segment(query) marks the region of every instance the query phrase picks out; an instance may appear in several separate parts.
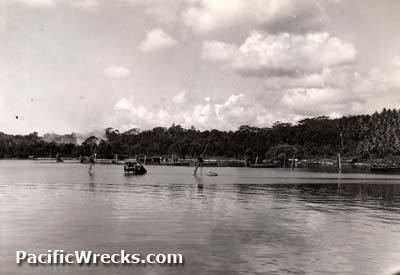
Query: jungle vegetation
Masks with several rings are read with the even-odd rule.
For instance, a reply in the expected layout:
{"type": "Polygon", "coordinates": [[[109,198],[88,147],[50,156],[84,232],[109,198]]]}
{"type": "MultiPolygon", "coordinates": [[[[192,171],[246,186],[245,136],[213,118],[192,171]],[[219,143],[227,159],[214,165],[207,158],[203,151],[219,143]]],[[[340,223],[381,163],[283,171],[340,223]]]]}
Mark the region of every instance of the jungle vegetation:
{"type": "Polygon", "coordinates": [[[0,158],[54,157],[57,153],[67,157],[77,157],[91,154],[95,146],[97,156],[103,158],[113,158],[115,153],[122,157],[132,157],[136,155],[158,156],[169,156],[174,155],[181,158],[198,157],[207,145],[206,156],[213,157],[260,159],[276,159],[283,155],[288,156],[296,155],[297,158],[332,157],[340,152],[343,156],[367,159],[371,157],[380,158],[400,155],[400,111],[395,109],[384,109],[371,115],[355,115],[332,119],[325,116],[304,119],[295,124],[280,122],[276,122],[270,127],[255,127],[247,125],[240,126],[236,131],[221,131],[216,129],[201,131],[194,128],[187,129],[175,124],[168,128],[164,127],[157,127],[150,130],[133,129],[124,132],[111,128],[105,129],[103,137],[90,136],[79,145],[76,134],[64,135],[47,134],[41,137],[36,132],[28,135],[10,135],[0,132],[0,158]]]}

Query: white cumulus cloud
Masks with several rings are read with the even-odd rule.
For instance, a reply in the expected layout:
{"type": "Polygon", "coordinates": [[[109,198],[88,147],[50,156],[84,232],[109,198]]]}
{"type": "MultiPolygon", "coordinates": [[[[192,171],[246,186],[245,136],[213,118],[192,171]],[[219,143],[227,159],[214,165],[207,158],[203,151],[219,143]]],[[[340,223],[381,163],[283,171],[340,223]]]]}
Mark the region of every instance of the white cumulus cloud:
{"type": "Polygon", "coordinates": [[[120,99],[115,105],[114,108],[117,110],[127,110],[131,108],[132,108],[132,103],[128,100],[125,98],[120,99]]]}
{"type": "Polygon", "coordinates": [[[305,0],[243,0],[230,0],[228,4],[226,1],[204,0],[188,0],[189,5],[182,15],[185,24],[191,28],[197,33],[203,33],[222,29],[226,29],[242,25],[265,26],[269,29],[274,29],[278,30],[282,29],[314,30],[320,27],[323,20],[321,6],[313,1],[305,0]]]}
{"type": "Polygon", "coordinates": [[[396,64],[397,60],[395,56],[394,61],[363,72],[356,71],[354,66],[347,66],[344,68],[325,68],[322,73],[313,75],[312,79],[287,77],[274,79],[274,85],[282,95],[280,103],[283,109],[290,113],[304,117],[322,115],[337,116],[341,115],[354,114],[371,113],[385,108],[400,108],[400,96],[398,92],[400,89],[400,64],[396,64]]]}
{"type": "Polygon", "coordinates": [[[234,94],[223,100],[216,101],[212,98],[208,97],[201,99],[185,101],[185,104],[180,104],[184,97],[182,92],[174,96],[171,101],[166,101],[162,108],[152,109],[142,105],[135,105],[132,100],[122,98],[114,104],[114,121],[109,122],[112,124],[122,128],[122,130],[127,130],[131,128],[139,128],[146,129],[158,126],[169,126],[173,123],[179,124],[186,127],[194,126],[199,129],[208,129],[213,128],[229,130],[237,129],[240,125],[249,124],[263,126],[272,121],[273,115],[264,110],[263,107],[254,102],[249,98],[242,94],[234,94]]]}
{"type": "Polygon", "coordinates": [[[150,52],[159,50],[171,47],[176,45],[177,41],[171,36],[159,28],[156,28],[151,30],[146,34],[146,38],[139,44],[139,49],[145,52],[150,52]]]}
{"type": "Polygon", "coordinates": [[[298,115],[311,116],[325,115],[334,116],[343,115],[347,112],[352,109],[352,105],[358,101],[350,94],[346,93],[346,91],[341,89],[337,89],[330,87],[324,88],[306,88],[302,89],[296,88],[287,90],[282,99],[285,106],[298,115]]]}
{"type": "Polygon", "coordinates": [[[110,66],[112,67],[105,68],[104,71],[104,75],[109,78],[114,79],[124,79],[130,77],[131,73],[130,70],[124,67],[120,66],[110,66]]]}
{"type": "Polygon", "coordinates": [[[303,35],[286,33],[272,34],[257,32],[253,32],[240,47],[235,50],[233,45],[220,42],[213,42],[205,41],[203,45],[203,50],[202,57],[209,60],[222,61],[229,61],[235,69],[245,75],[263,76],[270,76],[301,75],[320,72],[326,67],[350,64],[355,61],[356,51],[352,44],[337,37],[333,36],[326,32],[309,33],[303,35]]]}

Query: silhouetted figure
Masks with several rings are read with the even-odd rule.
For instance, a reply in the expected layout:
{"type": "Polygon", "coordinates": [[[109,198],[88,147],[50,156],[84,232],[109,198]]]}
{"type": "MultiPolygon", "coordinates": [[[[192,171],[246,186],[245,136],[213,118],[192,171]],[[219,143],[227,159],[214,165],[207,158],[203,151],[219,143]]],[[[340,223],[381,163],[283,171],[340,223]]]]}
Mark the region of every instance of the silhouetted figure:
{"type": "Polygon", "coordinates": [[[196,165],[193,175],[197,176],[195,175],[197,175],[197,171],[200,166],[201,168],[204,162],[203,158],[201,157],[199,157],[197,162],[196,165]]]}
{"type": "Polygon", "coordinates": [[[89,174],[91,174],[92,168],[92,166],[94,166],[96,162],[95,163],[96,157],[96,153],[95,153],[89,157],[90,166],[89,167],[89,174]]]}

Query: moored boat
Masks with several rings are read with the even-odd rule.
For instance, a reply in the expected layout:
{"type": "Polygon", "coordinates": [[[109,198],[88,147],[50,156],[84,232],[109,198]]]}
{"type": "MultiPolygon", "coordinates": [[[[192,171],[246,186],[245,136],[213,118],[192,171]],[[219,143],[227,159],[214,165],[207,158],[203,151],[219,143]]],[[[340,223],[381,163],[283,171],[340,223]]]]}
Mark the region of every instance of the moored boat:
{"type": "Polygon", "coordinates": [[[382,173],[400,173],[400,166],[392,165],[374,164],[372,166],[371,164],[370,170],[371,172],[382,173]]]}
{"type": "Polygon", "coordinates": [[[132,173],[135,175],[143,175],[147,173],[147,171],[141,163],[137,161],[132,160],[128,160],[124,162],[124,172],[127,174],[132,173]]]}

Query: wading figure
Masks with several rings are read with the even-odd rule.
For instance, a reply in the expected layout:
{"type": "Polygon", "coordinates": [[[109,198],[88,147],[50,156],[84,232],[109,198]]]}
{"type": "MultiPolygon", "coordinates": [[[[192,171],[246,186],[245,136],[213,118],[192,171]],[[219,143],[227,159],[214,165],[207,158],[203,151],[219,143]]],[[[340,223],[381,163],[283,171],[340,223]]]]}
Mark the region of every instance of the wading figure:
{"type": "Polygon", "coordinates": [[[197,159],[199,160],[197,161],[195,169],[193,175],[195,176],[197,175],[197,171],[200,166],[201,168],[204,162],[203,158],[201,156],[197,159]]]}
{"type": "Polygon", "coordinates": [[[91,172],[92,168],[92,166],[96,165],[95,164],[96,154],[95,154],[89,157],[90,164],[89,167],[89,173],[91,172]]]}
{"type": "Polygon", "coordinates": [[[203,157],[205,154],[207,150],[208,146],[210,142],[210,139],[209,139],[203,151],[198,158],[195,169],[193,175],[196,176],[197,176],[197,171],[199,167],[202,167],[204,162],[203,157]]]}
{"type": "Polygon", "coordinates": [[[97,154],[96,155],[97,143],[96,145],[95,143],[94,148],[92,155],[89,157],[89,161],[90,163],[88,173],[91,174],[92,174],[92,167],[96,164],[96,160],[97,154]]]}

